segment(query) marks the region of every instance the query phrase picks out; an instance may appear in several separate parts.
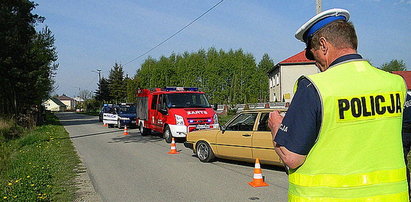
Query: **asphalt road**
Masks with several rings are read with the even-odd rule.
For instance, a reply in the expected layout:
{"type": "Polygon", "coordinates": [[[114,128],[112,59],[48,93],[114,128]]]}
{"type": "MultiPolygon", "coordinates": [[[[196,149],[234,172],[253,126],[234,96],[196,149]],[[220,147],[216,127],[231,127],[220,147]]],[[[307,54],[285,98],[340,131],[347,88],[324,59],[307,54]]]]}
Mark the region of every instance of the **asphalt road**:
{"type": "Polygon", "coordinates": [[[170,150],[170,145],[157,136],[141,136],[138,129],[129,129],[129,135],[123,135],[123,130],[105,127],[98,121],[98,117],[89,116],[67,112],[56,114],[68,132],[80,156],[83,160],[97,193],[103,201],[241,201],[287,201],[287,176],[282,168],[262,164],[262,170],[265,181],[271,186],[254,188],[247,184],[252,181],[254,164],[250,164],[233,161],[220,160],[210,163],[202,163],[193,154],[191,150],[184,147],[183,143],[177,143],[177,149],[181,154],[167,154],[170,150]]]}

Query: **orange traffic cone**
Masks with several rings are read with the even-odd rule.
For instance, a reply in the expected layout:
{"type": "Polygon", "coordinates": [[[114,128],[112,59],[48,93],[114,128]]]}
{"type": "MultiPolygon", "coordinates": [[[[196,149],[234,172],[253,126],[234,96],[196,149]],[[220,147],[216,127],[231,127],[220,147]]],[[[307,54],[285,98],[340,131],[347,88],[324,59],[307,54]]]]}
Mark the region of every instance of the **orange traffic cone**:
{"type": "Polygon", "coordinates": [[[123,135],[129,135],[127,128],[127,124],[126,126],[125,124],[124,129],[123,135]]]}
{"type": "Polygon", "coordinates": [[[179,154],[179,152],[177,152],[176,147],[175,141],[173,137],[172,139],[170,152],[169,150],[168,154],[179,154]]]}
{"type": "Polygon", "coordinates": [[[262,171],[260,165],[259,160],[257,157],[255,164],[254,172],[253,181],[248,183],[250,185],[254,187],[270,186],[268,185],[270,184],[265,183],[262,175],[262,171]]]}
{"type": "Polygon", "coordinates": [[[103,126],[106,127],[109,125],[106,123],[104,123],[103,126]]]}

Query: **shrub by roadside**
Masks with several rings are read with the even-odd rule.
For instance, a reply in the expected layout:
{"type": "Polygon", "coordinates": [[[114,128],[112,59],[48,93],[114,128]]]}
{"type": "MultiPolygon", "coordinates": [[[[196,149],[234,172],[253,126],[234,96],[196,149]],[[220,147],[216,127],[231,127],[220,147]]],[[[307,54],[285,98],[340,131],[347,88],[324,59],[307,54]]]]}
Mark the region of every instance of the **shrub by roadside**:
{"type": "Polygon", "coordinates": [[[37,127],[30,131],[23,131],[19,134],[19,138],[10,139],[4,138],[0,141],[0,199],[23,201],[73,201],[76,188],[73,180],[76,175],[76,170],[80,161],[69,138],[68,134],[54,115],[49,115],[46,125],[37,127]]]}

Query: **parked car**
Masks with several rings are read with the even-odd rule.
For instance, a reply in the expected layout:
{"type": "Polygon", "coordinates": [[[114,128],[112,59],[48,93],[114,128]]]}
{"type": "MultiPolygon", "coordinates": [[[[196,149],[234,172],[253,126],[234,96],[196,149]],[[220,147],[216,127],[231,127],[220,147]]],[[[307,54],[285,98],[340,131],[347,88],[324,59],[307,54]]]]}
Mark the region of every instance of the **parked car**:
{"type": "Polygon", "coordinates": [[[116,127],[121,128],[125,126],[126,124],[128,128],[135,127],[136,127],[136,108],[134,104],[122,104],[118,105],[113,105],[108,111],[103,113],[103,123],[108,125],[109,128],[116,127]]]}
{"type": "Polygon", "coordinates": [[[117,125],[118,128],[121,128],[127,125],[127,127],[131,128],[135,128],[136,126],[136,108],[135,104],[121,104],[123,105],[119,105],[117,112],[118,112],[119,118],[117,125]]]}
{"type": "Polygon", "coordinates": [[[253,110],[247,110],[243,111],[225,124],[219,128],[195,131],[191,132],[187,134],[187,139],[184,145],[193,150],[201,162],[209,162],[217,158],[229,159],[253,163],[257,157],[262,164],[283,165],[279,157],[274,150],[274,145],[268,123],[269,113],[275,110],[284,111],[285,113],[285,109],[257,109],[253,110]]]}
{"type": "Polygon", "coordinates": [[[112,104],[104,104],[99,113],[99,122],[103,122],[103,115],[104,113],[108,113],[111,109],[113,106],[112,104]]]}

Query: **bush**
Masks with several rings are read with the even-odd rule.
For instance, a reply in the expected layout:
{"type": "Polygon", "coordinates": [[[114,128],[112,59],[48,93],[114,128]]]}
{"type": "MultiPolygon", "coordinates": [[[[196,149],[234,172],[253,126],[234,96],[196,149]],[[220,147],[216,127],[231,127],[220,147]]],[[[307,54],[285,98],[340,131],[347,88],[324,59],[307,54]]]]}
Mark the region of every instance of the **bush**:
{"type": "Polygon", "coordinates": [[[85,101],[86,111],[87,112],[98,112],[100,110],[102,103],[94,99],[89,100],[85,101]]]}
{"type": "Polygon", "coordinates": [[[15,139],[20,137],[24,130],[24,129],[17,124],[13,119],[0,118],[0,143],[10,140],[15,139]]]}

